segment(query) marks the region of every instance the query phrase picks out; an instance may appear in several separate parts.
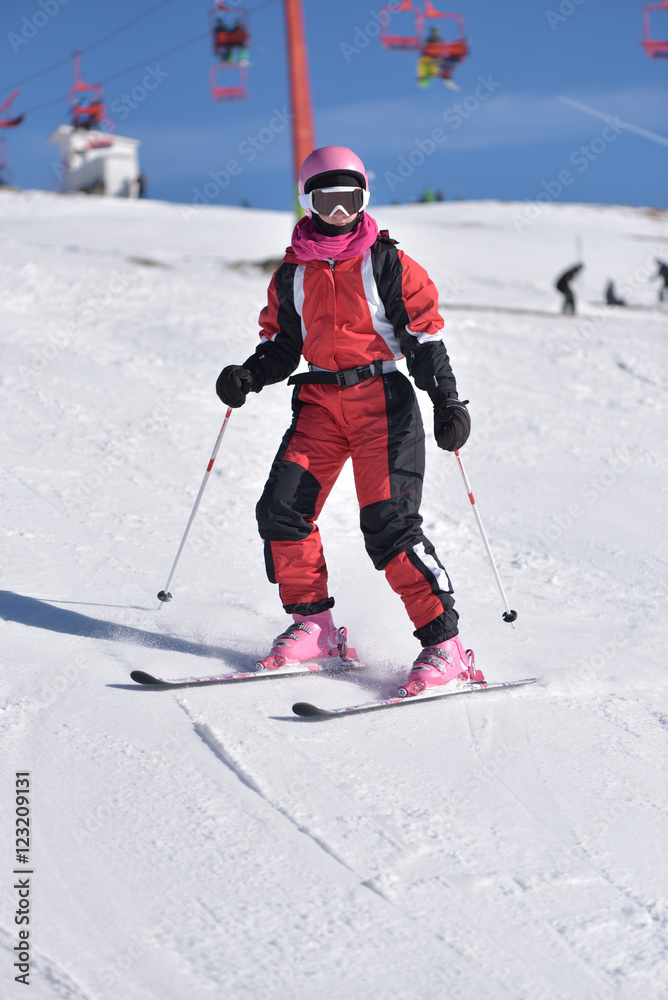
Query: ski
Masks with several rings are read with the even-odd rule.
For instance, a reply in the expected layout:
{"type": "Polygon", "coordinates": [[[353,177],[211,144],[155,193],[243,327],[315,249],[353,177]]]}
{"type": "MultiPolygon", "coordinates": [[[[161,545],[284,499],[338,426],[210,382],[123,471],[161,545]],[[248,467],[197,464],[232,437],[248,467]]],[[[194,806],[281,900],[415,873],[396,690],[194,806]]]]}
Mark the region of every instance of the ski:
{"type": "Polygon", "coordinates": [[[147,686],[179,687],[199,685],[229,683],[258,680],[315,673],[333,673],[364,669],[364,665],[359,661],[351,659],[333,659],[322,664],[317,662],[288,664],[276,670],[235,672],[226,674],[203,675],[180,678],[168,678],[154,675],[141,670],[133,670],[130,675],[136,683],[147,686]]]}
{"type": "Polygon", "coordinates": [[[361,704],[329,709],[323,708],[304,702],[299,702],[293,705],[292,709],[295,714],[302,717],[330,718],[336,716],[353,714],[378,710],[393,707],[404,706],[421,702],[460,695],[485,692],[492,690],[505,689],[533,683],[539,679],[534,677],[505,682],[471,682],[463,683],[457,687],[446,685],[446,689],[436,688],[427,690],[419,695],[404,698],[397,696],[391,698],[367,702],[361,704]]]}

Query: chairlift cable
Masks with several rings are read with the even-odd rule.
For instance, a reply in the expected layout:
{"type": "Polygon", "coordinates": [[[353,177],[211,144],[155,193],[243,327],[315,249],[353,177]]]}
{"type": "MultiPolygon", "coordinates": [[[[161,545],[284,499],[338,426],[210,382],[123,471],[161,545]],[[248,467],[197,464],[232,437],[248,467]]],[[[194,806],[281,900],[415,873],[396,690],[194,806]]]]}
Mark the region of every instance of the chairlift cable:
{"type": "MultiPolygon", "coordinates": [[[[167,50],[149,57],[134,65],[116,73],[99,81],[102,86],[127,74],[146,67],[151,62],[163,58],[180,50],[208,36],[208,31],[197,35],[167,50]]],[[[56,98],[34,107],[26,109],[24,114],[35,113],[67,100],[67,93],[56,98]]]]}
{"type": "MultiPolygon", "coordinates": [[[[155,54],[144,59],[140,62],[100,81],[101,86],[106,84],[138,69],[144,68],[150,62],[166,57],[203,39],[209,37],[209,32],[207,31],[194,36],[186,41],[160,53],[155,54]]],[[[67,100],[68,93],[27,109],[22,113],[26,114],[38,112],[67,100]]],[[[249,14],[277,2],[277,0],[266,0],[249,10],[249,14]]],[[[84,53],[102,42],[99,42],[78,51],[84,53]]],[[[71,62],[71,55],[67,59],[57,64],[58,65],[71,62]]],[[[173,2],[173,0],[163,0],[161,6],[168,2],[173,2]]],[[[149,11],[143,16],[148,16],[149,11]]]]}
{"type": "MultiPolygon", "coordinates": [[[[120,34],[163,7],[175,1],[173,0],[161,0],[161,2],[142,14],[125,23],[113,31],[87,46],[77,50],[84,55],[120,34]]],[[[1,89],[0,93],[15,88],[46,74],[51,71],[71,62],[71,55],[68,56],[56,62],[45,68],[25,77],[13,84],[1,89]]]]}

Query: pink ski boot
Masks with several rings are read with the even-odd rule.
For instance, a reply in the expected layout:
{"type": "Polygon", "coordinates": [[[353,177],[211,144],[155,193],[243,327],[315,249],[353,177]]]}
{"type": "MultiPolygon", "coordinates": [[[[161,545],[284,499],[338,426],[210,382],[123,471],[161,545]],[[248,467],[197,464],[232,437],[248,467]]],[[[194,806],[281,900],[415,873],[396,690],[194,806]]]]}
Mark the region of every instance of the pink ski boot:
{"type": "Polygon", "coordinates": [[[348,648],[346,628],[335,628],[330,609],[318,614],[307,616],[293,614],[293,624],[284,632],[275,639],[271,651],[267,657],[256,662],[256,670],[277,670],[286,665],[306,662],[321,665],[323,660],[334,658],[353,660],[357,658],[356,650],[348,648]]]}
{"type": "Polygon", "coordinates": [[[483,673],[475,669],[473,650],[464,650],[459,635],[450,639],[431,646],[424,647],[412,667],[411,671],[405,684],[399,688],[397,693],[399,697],[411,697],[419,694],[428,688],[443,685],[457,679],[464,681],[484,682],[483,673]]]}

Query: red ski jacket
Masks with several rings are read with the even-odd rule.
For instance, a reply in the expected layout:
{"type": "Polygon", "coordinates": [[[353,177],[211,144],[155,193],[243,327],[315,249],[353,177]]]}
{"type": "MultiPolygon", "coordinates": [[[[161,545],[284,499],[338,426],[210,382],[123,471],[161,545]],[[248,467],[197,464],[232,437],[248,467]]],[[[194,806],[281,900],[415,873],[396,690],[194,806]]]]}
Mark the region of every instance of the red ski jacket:
{"type": "Polygon", "coordinates": [[[444,323],[438,311],[438,293],[424,268],[401,251],[386,233],[381,233],[370,249],[354,258],[338,261],[317,260],[302,262],[289,247],[282,263],[272,277],[268,292],[268,304],[260,313],[261,342],[254,354],[244,364],[254,375],[254,392],[265,385],[284,380],[296,369],[302,356],[312,367],[335,371],[406,357],[408,369],[419,388],[428,390],[456,391],[456,385],[441,333],[444,323]]]}

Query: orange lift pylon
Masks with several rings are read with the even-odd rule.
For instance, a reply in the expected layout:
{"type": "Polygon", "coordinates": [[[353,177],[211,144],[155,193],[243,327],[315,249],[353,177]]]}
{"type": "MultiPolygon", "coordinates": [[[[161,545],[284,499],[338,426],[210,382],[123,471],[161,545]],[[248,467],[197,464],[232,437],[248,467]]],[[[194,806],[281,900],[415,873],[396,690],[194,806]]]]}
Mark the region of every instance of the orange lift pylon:
{"type": "MultiPolygon", "coordinates": [[[[308,67],[308,61],[301,0],[285,0],[285,12],[287,32],[289,69],[290,94],[292,114],[293,150],[295,193],[296,201],[297,182],[300,166],[315,147],[315,139],[308,67]]],[[[304,214],[299,206],[297,210],[299,215],[304,214]]]]}

